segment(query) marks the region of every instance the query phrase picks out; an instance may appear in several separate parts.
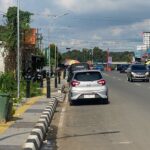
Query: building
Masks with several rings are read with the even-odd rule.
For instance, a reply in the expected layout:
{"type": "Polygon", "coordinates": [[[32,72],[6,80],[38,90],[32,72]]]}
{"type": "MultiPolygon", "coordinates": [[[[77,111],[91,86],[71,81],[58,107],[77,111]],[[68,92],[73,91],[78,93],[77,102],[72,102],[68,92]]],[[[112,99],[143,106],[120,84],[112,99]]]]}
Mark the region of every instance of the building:
{"type": "Polygon", "coordinates": [[[0,41],[0,72],[4,72],[5,70],[4,56],[4,45],[2,41],[0,41]]]}

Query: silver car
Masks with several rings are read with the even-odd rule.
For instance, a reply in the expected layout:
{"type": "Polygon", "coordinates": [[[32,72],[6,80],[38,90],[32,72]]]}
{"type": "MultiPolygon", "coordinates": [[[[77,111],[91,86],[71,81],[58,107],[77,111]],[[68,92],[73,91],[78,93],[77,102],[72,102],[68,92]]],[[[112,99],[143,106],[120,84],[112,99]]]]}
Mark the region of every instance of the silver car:
{"type": "Polygon", "coordinates": [[[70,105],[75,104],[73,103],[79,99],[84,100],[84,101],[89,99],[90,100],[98,99],[103,103],[107,104],[109,102],[108,99],[108,88],[106,84],[106,80],[104,80],[100,71],[96,70],[84,70],[80,71],[75,71],[73,76],[70,82],[68,98],[69,98],[70,105]]]}

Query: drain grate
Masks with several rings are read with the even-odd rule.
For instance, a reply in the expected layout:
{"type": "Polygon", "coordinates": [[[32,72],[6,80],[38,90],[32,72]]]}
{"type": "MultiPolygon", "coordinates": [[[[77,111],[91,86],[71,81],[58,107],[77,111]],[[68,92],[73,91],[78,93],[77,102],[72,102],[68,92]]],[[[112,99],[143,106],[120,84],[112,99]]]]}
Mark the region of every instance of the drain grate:
{"type": "Polygon", "coordinates": [[[33,128],[34,127],[36,123],[34,122],[17,122],[10,127],[12,128],[33,128]]]}

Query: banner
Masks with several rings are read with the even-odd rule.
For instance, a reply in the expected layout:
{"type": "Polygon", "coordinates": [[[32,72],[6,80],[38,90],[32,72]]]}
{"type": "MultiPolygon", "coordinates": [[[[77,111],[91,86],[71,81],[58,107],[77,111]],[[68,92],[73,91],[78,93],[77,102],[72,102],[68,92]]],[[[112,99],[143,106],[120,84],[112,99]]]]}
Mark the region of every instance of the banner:
{"type": "Polygon", "coordinates": [[[30,28],[32,29],[25,30],[24,43],[24,44],[29,45],[35,45],[36,43],[36,29],[34,28],[30,28]]]}
{"type": "Polygon", "coordinates": [[[111,64],[112,64],[112,57],[109,56],[108,59],[108,63],[111,64]]]}

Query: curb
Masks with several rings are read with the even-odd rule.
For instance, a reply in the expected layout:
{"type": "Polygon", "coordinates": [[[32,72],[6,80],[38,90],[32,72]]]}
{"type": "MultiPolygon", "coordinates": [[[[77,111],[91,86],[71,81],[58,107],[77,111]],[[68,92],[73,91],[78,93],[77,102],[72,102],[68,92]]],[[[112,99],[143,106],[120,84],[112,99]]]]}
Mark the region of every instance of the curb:
{"type": "Polygon", "coordinates": [[[51,121],[53,117],[55,111],[58,103],[58,100],[54,97],[50,99],[49,105],[45,108],[40,117],[38,121],[35,125],[27,139],[23,147],[23,150],[39,150],[44,139],[49,126],[50,126],[51,121]]]}

